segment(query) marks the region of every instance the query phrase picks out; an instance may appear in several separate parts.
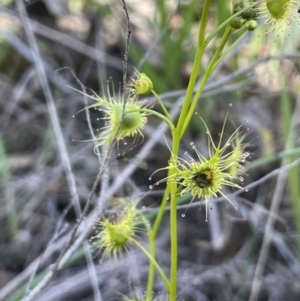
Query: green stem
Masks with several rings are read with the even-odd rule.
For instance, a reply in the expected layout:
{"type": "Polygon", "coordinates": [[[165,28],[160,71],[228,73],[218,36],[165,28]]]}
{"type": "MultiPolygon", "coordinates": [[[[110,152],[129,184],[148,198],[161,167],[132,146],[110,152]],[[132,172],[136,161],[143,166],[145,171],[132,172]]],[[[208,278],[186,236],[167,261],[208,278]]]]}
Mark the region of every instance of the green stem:
{"type": "MultiPolygon", "coordinates": [[[[177,188],[177,184],[171,181],[164,191],[164,195],[161,204],[154,223],[152,229],[151,233],[149,233],[149,251],[153,258],[155,258],[156,251],[155,246],[155,242],[157,234],[161,224],[162,219],[164,215],[165,209],[168,203],[168,197],[171,190],[171,196],[173,196],[173,205],[175,205],[175,209],[176,209],[177,197],[175,200],[174,198],[177,188]]],[[[173,206],[172,216],[171,218],[173,221],[170,226],[171,230],[171,238],[173,234],[173,244],[171,241],[171,247],[173,251],[171,255],[171,265],[175,270],[175,274],[171,267],[171,277],[173,281],[173,284],[171,284],[171,288],[170,301],[175,300],[176,296],[177,284],[176,282],[177,278],[177,218],[178,217],[174,218],[174,213],[177,214],[177,210],[175,210],[173,206]],[[175,297],[172,299],[171,294],[175,297]],[[175,226],[173,225],[175,220],[175,226]]],[[[147,292],[147,300],[151,300],[152,293],[154,282],[154,265],[150,262],[148,275],[147,292]]],[[[175,133],[177,132],[172,132],[173,137],[172,153],[178,154],[180,138],[177,134],[177,140],[175,133]]],[[[169,168],[168,176],[173,175],[175,171],[169,168]]],[[[174,156],[171,155],[170,160],[174,160],[174,156]]]]}
{"type": "Polygon", "coordinates": [[[172,120],[171,117],[168,112],[164,104],[158,95],[153,89],[152,91],[151,91],[154,96],[155,96],[161,107],[166,117],[170,120],[172,120]]]}
{"type": "Polygon", "coordinates": [[[215,69],[221,62],[222,60],[223,62],[224,57],[234,48],[235,48],[238,43],[243,39],[248,32],[249,31],[246,31],[242,33],[241,36],[238,37],[236,41],[230,44],[230,45],[222,55],[217,61],[214,67],[212,68],[215,69]]]}
{"type": "MultiPolygon", "coordinates": [[[[170,225],[171,247],[171,258],[170,281],[170,301],[174,301],[176,300],[177,292],[177,280],[178,258],[178,247],[177,224],[177,203],[178,195],[176,195],[177,188],[177,184],[175,181],[171,181],[170,186],[171,193],[170,214],[170,225]]],[[[173,174],[177,171],[174,167],[169,173],[173,174]]],[[[176,159],[171,159],[174,160],[176,159]]]]}
{"type": "Polygon", "coordinates": [[[200,25],[198,40],[198,45],[196,55],[195,57],[191,74],[182,108],[179,118],[176,130],[178,131],[178,136],[180,136],[181,130],[185,120],[186,115],[188,111],[190,103],[190,99],[192,98],[194,87],[198,76],[202,58],[205,48],[205,36],[206,26],[208,18],[209,12],[210,0],[206,0],[203,8],[200,25]]]}
{"type": "Polygon", "coordinates": [[[154,265],[158,272],[161,277],[162,281],[163,281],[167,291],[169,292],[170,288],[170,284],[166,276],[163,271],[159,265],[149,252],[137,241],[136,240],[132,240],[133,243],[147,256],[150,262],[154,265]]]}
{"type": "Polygon", "coordinates": [[[173,123],[172,124],[172,120],[165,116],[157,112],[150,109],[145,109],[143,108],[139,110],[143,111],[148,112],[151,114],[155,115],[165,121],[169,126],[171,131],[173,132],[175,131],[175,127],[173,123]]]}
{"type": "MultiPolygon", "coordinates": [[[[156,257],[156,253],[155,244],[157,234],[160,227],[161,222],[164,215],[165,209],[167,205],[168,201],[169,187],[167,186],[164,193],[163,199],[156,217],[155,221],[153,225],[152,230],[149,234],[149,252],[154,259],[156,257]]],[[[151,300],[152,296],[152,292],[154,283],[154,265],[150,261],[148,275],[147,287],[146,300],[151,300]]]]}
{"type": "Polygon", "coordinates": [[[216,62],[228,39],[232,30],[229,26],[226,29],[217,49],[210,62],[204,74],[196,93],[193,99],[192,103],[186,116],[184,124],[182,128],[181,134],[180,136],[182,137],[194,113],[201,94],[206,83],[208,79],[209,78],[216,67],[216,62]]]}
{"type": "MultiPolygon", "coordinates": [[[[149,234],[149,252],[152,257],[155,258],[155,241],[168,201],[167,195],[171,194],[170,226],[171,242],[171,260],[170,283],[170,301],[175,301],[177,292],[177,260],[178,255],[177,234],[177,202],[178,196],[176,196],[177,184],[175,181],[170,181],[169,185],[166,188],[163,199],[151,232],[149,234]]],[[[205,34],[209,11],[210,0],[205,0],[203,8],[199,31],[197,52],[194,60],[193,67],[182,108],[175,131],[172,131],[173,140],[172,147],[172,155],[170,160],[174,160],[176,155],[178,155],[179,146],[181,137],[184,131],[183,126],[187,127],[186,118],[187,113],[192,112],[189,108],[195,85],[200,69],[202,57],[206,46],[213,36],[209,36],[210,40],[205,39],[205,34]]],[[[216,66],[217,59],[227,40],[230,33],[230,31],[226,30],[223,38],[224,44],[216,50],[218,53],[214,56],[210,65],[209,64],[210,70],[204,74],[208,77],[203,82],[203,87],[198,87],[198,92],[193,101],[195,107],[191,109],[195,110],[196,105],[205,83],[216,66]]],[[[150,261],[147,288],[147,300],[151,300],[152,292],[154,281],[154,265],[150,261]]],[[[168,176],[171,176],[177,171],[174,169],[169,169],[168,176]]],[[[215,32],[219,31],[228,23],[218,28],[215,32]]]]}
{"type": "Polygon", "coordinates": [[[154,115],[163,120],[169,125],[171,131],[173,132],[175,131],[175,127],[171,120],[169,119],[165,116],[157,112],[150,109],[142,108],[141,108],[134,110],[130,110],[125,113],[125,115],[132,112],[146,112],[152,114],[150,115],[154,115]]]}
{"type": "MultiPolygon", "coordinates": [[[[170,181],[169,186],[171,196],[170,207],[170,225],[171,247],[171,258],[170,281],[170,286],[171,284],[170,293],[170,301],[175,301],[177,293],[177,285],[178,253],[177,230],[177,203],[178,195],[176,195],[177,189],[177,185],[176,181],[170,181]]],[[[173,161],[176,160],[175,154],[177,156],[179,151],[180,137],[180,133],[176,128],[176,132],[174,132],[173,138],[171,160],[173,161]]],[[[176,162],[173,162],[172,166],[175,166],[169,170],[170,177],[176,173],[175,165],[176,167],[176,162]]]]}
{"type": "MultiPolygon", "coordinates": [[[[171,230],[171,273],[170,277],[171,281],[170,292],[170,301],[175,301],[177,292],[177,248],[178,250],[177,241],[177,199],[176,194],[177,186],[176,182],[172,183],[166,188],[162,203],[155,222],[153,228],[151,235],[149,235],[149,240],[150,252],[155,258],[155,240],[164,212],[164,210],[167,204],[167,197],[170,189],[171,193],[170,232],[171,230]]],[[[197,51],[193,64],[193,68],[188,86],[183,105],[176,129],[173,133],[172,131],[173,137],[172,154],[177,155],[179,147],[181,128],[184,122],[185,116],[188,110],[191,97],[192,97],[194,86],[198,75],[205,46],[205,31],[209,12],[210,0],[206,0],[204,4],[200,25],[197,51]]],[[[153,267],[149,266],[149,274],[147,290],[147,297],[151,296],[153,287],[154,277],[153,267]]],[[[170,169],[168,175],[174,174],[176,170],[170,169]]],[[[171,156],[171,160],[173,160],[173,156],[171,156]]]]}

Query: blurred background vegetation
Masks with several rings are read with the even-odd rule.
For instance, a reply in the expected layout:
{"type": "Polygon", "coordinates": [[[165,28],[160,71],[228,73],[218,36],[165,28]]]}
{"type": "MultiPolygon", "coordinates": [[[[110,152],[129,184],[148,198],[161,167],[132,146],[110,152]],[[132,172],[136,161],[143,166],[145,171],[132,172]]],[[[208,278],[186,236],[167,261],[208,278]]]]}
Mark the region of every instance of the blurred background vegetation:
{"type": "MultiPolygon", "coordinates": [[[[13,0],[0,0],[0,202],[0,301],[20,301],[25,291],[40,280],[57,257],[76,218],[74,209],[69,208],[71,196],[64,163],[49,108],[32,55],[32,46],[24,31],[29,23],[36,38],[46,73],[68,156],[74,173],[80,202],[83,207],[98,171],[98,160],[93,151],[93,142],[77,142],[91,139],[84,112],[76,113],[85,107],[82,95],[66,86],[81,90],[80,86],[68,70],[58,70],[66,66],[73,70],[83,84],[100,95],[106,92],[106,82],[111,77],[117,92],[122,80],[122,65],[126,36],[126,18],[120,1],[88,0],[64,0],[24,1],[28,16],[20,17],[20,10],[13,0]]],[[[231,197],[239,206],[237,213],[229,202],[215,202],[210,213],[209,223],[205,223],[205,214],[199,205],[188,209],[184,217],[179,218],[179,300],[248,300],[254,271],[260,251],[267,219],[277,185],[275,170],[299,158],[299,93],[300,85],[299,24],[292,24],[290,34],[284,41],[271,34],[265,35],[265,26],[260,18],[260,27],[239,43],[218,68],[207,85],[199,103],[198,114],[202,116],[217,140],[230,102],[232,104],[226,128],[229,135],[236,126],[247,122],[249,149],[251,156],[244,185],[256,183],[249,191],[231,197]]],[[[170,110],[180,106],[190,74],[196,47],[202,1],[127,0],[132,32],[130,44],[128,74],[133,75],[134,67],[150,76],[156,90],[170,110]]],[[[95,253],[95,267],[97,278],[92,282],[84,253],[81,247],[36,299],[40,301],[55,300],[102,300],[94,297],[95,285],[99,287],[103,300],[120,300],[122,295],[144,294],[147,274],[147,261],[143,254],[133,249],[117,261],[110,259],[99,262],[102,253],[95,253]]],[[[300,218],[299,165],[290,169],[280,196],[280,205],[263,275],[259,300],[299,300],[300,292],[299,240],[300,218]]],[[[141,195],[148,191],[150,174],[157,169],[166,166],[169,155],[158,120],[150,116],[144,134],[148,150],[142,153],[148,165],[147,171],[135,167],[129,177],[124,176],[118,191],[107,200],[107,209],[114,209],[122,197],[141,195]],[[154,142],[156,132],[159,137],[154,142]]],[[[207,152],[205,129],[200,119],[195,117],[182,142],[182,155],[192,140],[203,153],[207,152]]],[[[212,30],[231,14],[231,1],[217,0],[212,4],[208,30],[212,30]]],[[[166,270],[169,263],[168,213],[158,239],[159,263],[166,270]]],[[[110,162],[110,187],[114,186],[114,181],[128,166],[129,162],[116,162],[116,155],[110,162]]],[[[159,204],[162,192],[157,189],[144,198],[140,204],[154,209],[159,204]]],[[[216,38],[207,48],[201,68],[205,68],[220,38],[216,38]]],[[[98,113],[91,110],[91,119],[94,129],[99,128],[98,113]]],[[[162,291],[162,284],[157,280],[155,287],[157,295],[162,291]]],[[[147,214],[151,220],[156,211],[150,209],[147,214]]],[[[141,239],[147,247],[147,239],[141,234],[141,239]]],[[[95,205],[91,210],[97,210],[97,199],[95,205]]],[[[189,204],[189,198],[181,201],[189,204]]]]}

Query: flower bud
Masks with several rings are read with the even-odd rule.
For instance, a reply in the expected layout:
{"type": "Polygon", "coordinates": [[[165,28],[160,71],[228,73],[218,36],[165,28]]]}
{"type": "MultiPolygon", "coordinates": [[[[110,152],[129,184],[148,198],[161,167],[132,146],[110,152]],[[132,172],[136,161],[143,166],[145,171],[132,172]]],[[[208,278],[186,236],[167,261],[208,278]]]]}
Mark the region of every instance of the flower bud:
{"type": "Polygon", "coordinates": [[[142,73],[140,73],[137,79],[133,80],[133,88],[135,89],[135,93],[138,94],[146,94],[150,93],[153,89],[153,84],[152,82],[146,74],[142,73]]]}
{"type": "Polygon", "coordinates": [[[242,27],[242,23],[239,17],[235,17],[234,19],[229,22],[229,25],[234,29],[238,29],[242,27]]]}
{"type": "Polygon", "coordinates": [[[256,18],[257,17],[257,13],[255,9],[250,8],[250,9],[247,10],[241,14],[242,18],[244,18],[246,20],[251,20],[256,18]]]}
{"type": "Polygon", "coordinates": [[[253,31],[257,28],[258,24],[257,21],[253,20],[250,20],[245,23],[245,28],[249,31],[253,31]]]}

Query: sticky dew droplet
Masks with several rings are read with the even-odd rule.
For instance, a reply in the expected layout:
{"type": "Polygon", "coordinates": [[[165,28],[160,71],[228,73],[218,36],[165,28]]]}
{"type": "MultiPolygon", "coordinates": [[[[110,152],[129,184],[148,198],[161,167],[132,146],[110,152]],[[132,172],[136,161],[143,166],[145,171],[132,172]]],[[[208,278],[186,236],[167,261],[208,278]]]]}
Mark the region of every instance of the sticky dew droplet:
{"type": "Polygon", "coordinates": [[[185,215],[183,212],[181,215],[184,219],[185,215]]]}
{"type": "Polygon", "coordinates": [[[238,208],[239,207],[235,206],[235,210],[238,210],[238,208]]]}
{"type": "Polygon", "coordinates": [[[232,103],[229,103],[229,106],[232,107],[233,106],[232,103]]]}
{"type": "Polygon", "coordinates": [[[151,181],[152,179],[152,177],[149,177],[148,180],[151,181]]]}
{"type": "Polygon", "coordinates": [[[149,189],[153,189],[153,185],[149,185],[149,189]]]}

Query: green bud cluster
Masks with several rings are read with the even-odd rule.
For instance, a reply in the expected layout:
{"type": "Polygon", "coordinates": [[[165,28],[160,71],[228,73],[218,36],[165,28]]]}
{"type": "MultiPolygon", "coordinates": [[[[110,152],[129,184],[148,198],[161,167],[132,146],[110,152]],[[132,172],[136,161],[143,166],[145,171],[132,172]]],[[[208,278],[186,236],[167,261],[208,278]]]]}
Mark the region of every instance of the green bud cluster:
{"type": "MultiPolygon", "coordinates": [[[[248,31],[252,31],[256,29],[257,25],[256,19],[257,17],[257,10],[253,8],[250,7],[239,15],[229,22],[229,25],[235,30],[239,29],[243,27],[248,31]]],[[[245,8],[243,0],[233,0],[233,14],[237,13],[245,8]]]]}

